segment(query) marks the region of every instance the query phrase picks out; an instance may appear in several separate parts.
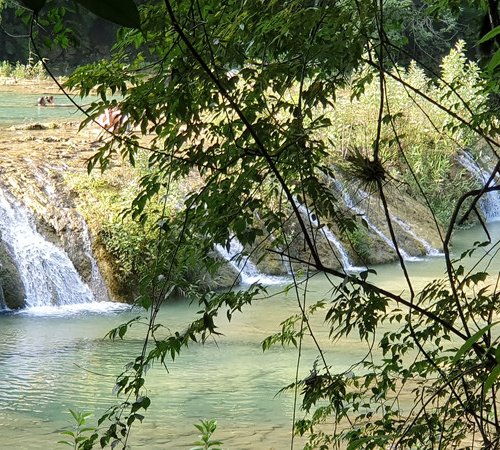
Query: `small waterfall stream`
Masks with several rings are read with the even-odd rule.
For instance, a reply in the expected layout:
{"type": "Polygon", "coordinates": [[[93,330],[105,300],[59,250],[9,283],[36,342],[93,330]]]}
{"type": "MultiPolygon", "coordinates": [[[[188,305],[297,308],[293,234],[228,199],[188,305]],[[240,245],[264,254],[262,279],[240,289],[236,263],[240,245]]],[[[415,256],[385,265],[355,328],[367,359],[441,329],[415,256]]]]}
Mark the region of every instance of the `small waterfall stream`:
{"type": "Polygon", "coordinates": [[[26,298],[25,302],[27,307],[39,307],[56,305],[60,306],[95,302],[94,296],[89,288],[82,280],[66,253],[53,244],[47,241],[36,229],[31,218],[26,209],[9,198],[0,189],[0,231],[2,239],[8,246],[17,265],[26,293],[26,298]]]}
{"type": "Polygon", "coordinates": [[[1,279],[0,282],[0,311],[7,310],[8,310],[8,308],[6,304],[4,294],[1,283],[1,279]]]}
{"type": "Polygon", "coordinates": [[[401,228],[415,240],[421,243],[424,248],[426,252],[426,255],[431,256],[437,256],[444,254],[435,248],[427,241],[423,238],[417,235],[413,230],[409,224],[405,222],[401,219],[395,216],[391,212],[390,216],[391,220],[398,224],[401,228]]]}
{"type": "MultiPolygon", "coordinates": [[[[482,211],[487,221],[496,221],[500,220],[500,194],[499,190],[494,192],[486,193],[481,198],[479,204],[482,211]]],[[[460,164],[475,177],[477,181],[483,185],[487,182],[491,174],[486,170],[480,167],[469,152],[463,151],[465,152],[460,153],[457,159],[460,164]]]]}
{"type": "Polygon", "coordinates": [[[291,279],[284,277],[267,275],[259,271],[255,264],[246,256],[244,254],[244,249],[241,243],[233,236],[230,241],[229,249],[219,244],[215,245],[217,252],[230,264],[237,270],[241,278],[242,284],[249,285],[256,283],[260,283],[265,285],[282,284],[288,283],[291,279]]]}
{"type": "MultiPolygon", "coordinates": [[[[357,206],[354,201],[340,181],[337,179],[332,179],[331,181],[342,195],[344,202],[350,209],[363,218],[370,229],[376,234],[391,248],[395,250],[395,246],[391,239],[370,221],[364,210],[357,206]]],[[[434,248],[430,243],[423,238],[417,235],[413,230],[410,225],[390,212],[391,220],[397,224],[403,231],[421,244],[425,250],[427,256],[436,256],[441,254],[438,249],[434,248]]],[[[400,247],[399,250],[404,260],[414,261],[420,258],[412,256],[400,247]]],[[[362,190],[358,190],[361,197],[361,201],[368,198],[369,194],[362,190]]]]}
{"type": "MultiPolygon", "coordinates": [[[[391,220],[397,224],[405,233],[411,236],[411,237],[422,245],[426,252],[426,255],[431,256],[436,256],[442,254],[439,250],[435,248],[427,241],[423,238],[417,235],[413,230],[409,224],[396,216],[392,213],[389,213],[391,220]]],[[[369,194],[363,190],[359,190],[360,195],[362,196],[362,200],[369,198],[369,194]]],[[[418,259],[409,255],[408,259],[413,260],[418,259]]],[[[403,251],[402,254],[407,253],[403,251]]]]}
{"type": "Polygon", "coordinates": [[[91,263],[91,269],[90,286],[95,298],[99,298],[100,300],[109,301],[111,300],[108,289],[92,252],[92,245],[89,231],[85,221],[82,217],[81,219],[83,243],[83,249],[85,254],[91,263]]]}
{"type": "MultiPolygon", "coordinates": [[[[337,179],[333,180],[334,179],[330,180],[333,182],[339,192],[342,194],[344,202],[348,208],[352,210],[364,220],[369,228],[376,234],[391,248],[395,251],[395,246],[391,239],[386,235],[376,226],[371,222],[364,211],[360,207],[356,205],[354,201],[342,184],[337,179]]],[[[399,247],[399,250],[403,259],[407,260],[414,259],[406,251],[399,247]]]]}
{"type": "Polygon", "coordinates": [[[344,247],[341,243],[331,231],[328,227],[324,226],[320,226],[319,221],[315,214],[310,211],[305,205],[300,203],[296,200],[295,201],[296,205],[300,213],[306,217],[309,225],[318,228],[323,235],[330,243],[334,245],[338,253],[342,267],[346,270],[356,270],[360,269],[353,265],[349,259],[348,253],[344,247]]]}

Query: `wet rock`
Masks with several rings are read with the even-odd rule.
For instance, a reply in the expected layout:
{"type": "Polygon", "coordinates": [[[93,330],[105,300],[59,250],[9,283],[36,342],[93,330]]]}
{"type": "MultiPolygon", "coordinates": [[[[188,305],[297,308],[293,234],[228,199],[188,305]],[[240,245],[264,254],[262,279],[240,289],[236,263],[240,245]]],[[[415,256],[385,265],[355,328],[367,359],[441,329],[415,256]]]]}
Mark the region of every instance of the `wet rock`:
{"type": "Polygon", "coordinates": [[[4,300],[7,306],[12,309],[18,309],[24,307],[25,301],[25,290],[19,272],[4,243],[0,240],[0,288],[2,291],[4,300]]]}
{"type": "Polygon", "coordinates": [[[222,263],[214,275],[211,276],[207,274],[204,281],[208,289],[214,290],[219,289],[229,288],[236,285],[239,285],[241,281],[241,277],[238,272],[234,267],[229,264],[225,264],[217,253],[215,251],[209,255],[222,263]]]}

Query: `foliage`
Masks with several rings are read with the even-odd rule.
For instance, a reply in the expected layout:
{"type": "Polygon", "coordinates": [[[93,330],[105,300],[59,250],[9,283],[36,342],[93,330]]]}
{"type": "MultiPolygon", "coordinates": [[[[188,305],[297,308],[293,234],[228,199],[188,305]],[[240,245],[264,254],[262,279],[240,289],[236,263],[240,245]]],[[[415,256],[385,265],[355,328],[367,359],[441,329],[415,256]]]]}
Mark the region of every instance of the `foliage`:
{"type": "Polygon", "coordinates": [[[427,2],[415,2],[411,0],[398,1],[390,0],[384,3],[385,15],[385,29],[390,45],[394,47],[394,55],[400,64],[407,64],[416,59],[425,66],[428,71],[439,72],[439,63],[446,54],[450,51],[457,39],[462,39],[474,44],[477,36],[477,22],[480,12],[476,9],[464,8],[457,14],[453,14],[449,8],[443,8],[440,14],[436,15],[427,2]]]}
{"type": "MultiPolygon", "coordinates": [[[[159,266],[162,262],[156,257],[159,253],[168,256],[177,242],[182,220],[177,211],[183,189],[196,184],[196,179],[187,180],[187,187],[178,186],[176,193],[172,188],[168,193],[160,191],[154,199],[150,198],[143,215],[143,220],[135,220],[128,211],[138,192],[141,178],[149,176],[147,168],[141,167],[140,158],[134,170],[119,165],[101,174],[93,174],[89,177],[70,174],[66,174],[66,181],[78,196],[77,200],[81,210],[97,238],[97,242],[103,246],[113,261],[113,274],[119,288],[118,294],[124,295],[128,301],[133,300],[138,293],[137,287],[143,278],[147,278],[152,266],[159,266]],[[163,235],[163,239],[158,243],[158,235],[163,235]]],[[[206,248],[197,241],[190,245],[188,243],[179,250],[178,263],[170,275],[175,281],[174,294],[186,296],[190,292],[196,290],[191,286],[196,285],[199,290],[207,290],[211,283],[211,277],[218,269],[219,262],[207,256],[206,248]]],[[[150,295],[152,290],[145,288],[144,293],[150,295]]],[[[149,283],[143,283],[147,287],[149,283]]]]}
{"type": "MultiPolygon", "coordinates": [[[[498,294],[488,282],[486,273],[468,273],[459,265],[450,289],[449,279],[433,281],[423,289],[416,300],[416,304],[425,308],[425,313],[391,308],[387,299],[370,289],[339,287],[330,302],[317,311],[330,324],[330,332],[337,339],[359,333],[360,338],[371,343],[380,324],[392,324],[391,331],[383,332],[373,353],[344,373],[332,374],[329,367],[316,371],[296,384],[302,393],[305,418],[298,422],[297,430],[300,434],[309,433],[310,441],[308,448],[327,448],[344,440],[350,442],[349,448],[372,449],[391,446],[398,448],[453,448],[467,442],[474,448],[473,427],[467,418],[471,413],[474,419],[485,421],[483,443],[486,435],[495,437],[493,420],[496,400],[484,386],[491,388],[498,377],[495,360],[492,356],[499,342],[491,330],[495,325],[483,313],[481,319],[490,324],[467,339],[460,349],[456,347],[454,335],[460,334],[456,329],[450,330],[447,324],[455,322],[460,311],[451,306],[456,303],[469,305],[466,320],[473,318],[469,311],[498,311],[498,294]],[[338,435],[325,434],[321,425],[332,419],[339,425],[338,435]],[[401,399],[400,392],[412,392],[414,408],[401,399]],[[473,404],[482,405],[472,413],[473,404]],[[445,324],[439,323],[436,318],[447,320],[445,324]]],[[[467,262],[461,259],[456,264],[467,262]]],[[[469,252],[463,258],[471,257],[469,252]]]]}
{"type": "MultiPolygon", "coordinates": [[[[498,362],[495,318],[498,313],[498,280],[486,273],[499,243],[481,243],[453,261],[449,244],[457,223],[474,212],[473,204],[488,190],[498,190],[493,183],[475,191],[460,183],[448,199],[454,206],[441,215],[449,219],[442,241],[447,275],[416,292],[395,233],[387,195],[404,186],[398,178],[405,177],[433,212],[427,187],[443,178],[450,168],[452,147],[483,137],[498,160],[494,113],[489,104],[489,95],[497,92],[494,78],[466,59],[460,43],[444,63],[442,76],[431,82],[415,65],[406,70],[396,65],[386,28],[384,3],[365,0],[335,2],[291,0],[263,2],[145,2],[140,9],[142,28],[122,31],[110,60],[77,69],[66,85],[86,96],[95,88],[101,100],[90,104],[84,126],[110,106],[129,116],[130,134],[118,129],[89,162],[89,168],[109,169],[117,153],[134,165],[145,148],[148,162],[128,213],[142,224],[157,223],[158,247],[148,255],[153,263],[145,281],[150,288],[139,301],[150,312],[143,349],[117,379],[116,392],[124,398],[98,421],[107,427],[101,434],[100,445],[126,446],[131,424],[141,420],[150,403],[145,386],[147,369],[156,362],[165,365],[191,343],[218,336],[217,321],[248,308],[261,289],[254,285],[248,291],[202,292],[191,283],[190,297],[201,306],[194,321],[181,331],[165,330],[155,319],[160,308],[182,284],[176,276],[177,268],[192,265],[184,250],[197,247],[207,251],[213,242],[228,246],[233,236],[249,247],[271,241],[273,249],[295,263],[290,249],[298,240],[306,256],[297,261],[336,280],[332,282],[331,297],[309,306],[299,301],[298,313],[282,323],[282,331],[263,342],[264,349],[276,343],[297,345],[307,335],[317,344],[318,358],[309,375],[290,384],[301,395],[304,417],[295,422],[295,432],[309,435],[308,448],[405,448],[462,447],[479,443],[486,448],[497,448],[500,420],[497,414],[498,362]],[[319,252],[312,215],[344,232],[353,232],[352,214],[345,214],[330,182],[337,174],[332,165],[339,165],[379,200],[407,287],[391,291],[378,285],[374,269],[352,273],[337,269],[319,252]],[[336,373],[315,337],[318,332],[309,319],[319,314],[332,341],[355,334],[370,347],[366,356],[346,372],[336,373]],[[193,174],[201,181],[184,196],[178,214],[157,216],[151,209],[175,185],[193,174]],[[361,130],[348,145],[342,144],[344,122],[361,130]],[[485,271],[467,260],[478,250],[484,250],[485,271]],[[414,409],[401,404],[402,393],[412,396],[414,409]],[[409,104],[421,112],[418,121],[406,113],[409,104]],[[297,233],[289,233],[290,214],[296,223],[297,233]],[[352,104],[341,94],[349,86],[352,104]],[[314,212],[302,215],[300,205],[314,212]],[[343,122],[337,118],[352,113],[343,122]]],[[[110,339],[123,338],[136,320],[110,331],[110,339]]],[[[440,0],[452,12],[453,3],[440,0]]]]}
{"type": "MultiPolygon", "coordinates": [[[[392,68],[394,77],[386,81],[386,107],[384,112],[386,119],[381,131],[381,153],[388,175],[409,185],[412,198],[421,197],[420,188],[424,191],[436,216],[441,224],[447,224],[453,211],[454,201],[463,192],[474,187],[474,181],[462,176],[464,171],[456,167],[454,159],[458,148],[468,148],[477,138],[471,130],[429,101],[418,99],[418,95],[397,81],[403,81],[434,101],[446,106],[460,117],[470,117],[470,109],[478,113],[484,110],[488,98],[478,72],[478,66],[465,58],[463,42],[459,42],[443,60],[441,66],[442,79],[435,81],[414,63],[406,69],[399,67],[392,68]],[[394,140],[394,131],[397,131],[398,139],[394,140]]],[[[372,70],[363,68],[351,84],[355,87],[356,79],[368,78],[372,81],[363,85],[363,92],[351,101],[348,90],[339,93],[333,110],[328,114],[332,124],[328,138],[334,148],[342,150],[343,155],[352,161],[358,148],[365,155],[370,153],[370,136],[375,135],[377,124],[371,119],[377,114],[379,85],[372,70]]],[[[331,154],[332,161],[339,163],[338,154],[331,154]]]]}
{"type": "MultiPolygon", "coordinates": [[[[127,27],[140,28],[139,15],[135,3],[131,0],[107,0],[105,3],[98,0],[76,0],[81,5],[99,16],[112,21],[120,25],[127,27]]],[[[32,10],[36,14],[38,15],[47,2],[47,0],[21,0],[21,3],[27,8],[32,10]]]]}
{"type": "Polygon", "coordinates": [[[43,65],[40,61],[34,64],[30,63],[25,65],[18,62],[16,64],[12,64],[7,61],[0,61],[0,76],[5,77],[12,77],[16,79],[40,80],[47,79],[47,75],[45,69],[43,65]]]}
{"type": "Polygon", "coordinates": [[[93,415],[90,413],[70,409],[69,411],[74,421],[74,426],[66,429],[60,432],[60,434],[72,440],[64,440],[58,441],[58,443],[71,447],[75,450],[87,450],[93,447],[91,444],[97,436],[95,427],[87,426],[88,418],[93,415]],[[92,432],[92,436],[88,435],[92,432]]]}
{"type": "Polygon", "coordinates": [[[212,435],[215,431],[217,426],[217,421],[213,419],[209,420],[201,420],[200,424],[195,424],[195,427],[202,433],[200,436],[200,440],[196,441],[194,444],[196,447],[191,448],[191,450],[207,450],[211,449],[216,450],[221,450],[222,441],[217,441],[211,440],[212,435]]]}

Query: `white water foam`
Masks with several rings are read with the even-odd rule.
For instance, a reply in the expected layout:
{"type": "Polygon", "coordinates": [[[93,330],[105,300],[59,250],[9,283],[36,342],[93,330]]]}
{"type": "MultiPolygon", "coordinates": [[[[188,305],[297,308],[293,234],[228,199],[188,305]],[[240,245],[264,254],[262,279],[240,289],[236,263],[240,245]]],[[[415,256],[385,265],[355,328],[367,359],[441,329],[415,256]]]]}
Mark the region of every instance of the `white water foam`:
{"type": "Polygon", "coordinates": [[[217,252],[237,270],[241,277],[242,284],[249,285],[256,283],[267,285],[286,284],[290,282],[290,279],[286,277],[266,275],[259,271],[257,267],[252,263],[248,257],[243,254],[244,249],[241,243],[233,236],[230,240],[230,246],[228,250],[223,246],[219,244],[215,245],[217,252]]]}
{"type": "Polygon", "coordinates": [[[301,204],[296,200],[294,200],[297,207],[300,213],[307,218],[309,225],[318,228],[319,230],[328,241],[334,245],[337,250],[341,265],[346,270],[354,271],[363,270],[363,268],[360,268],[353,265],[349,259],[348,253],[344,247],[341,243],[328,227],[324,225],[320,227],[319,221],[316,215],[309,210],[305,205],[301,204]]]}
{"type": "Polygon", "coordinates": [[[40,316],[40,317],[47,316],[55,317],[64,316],[79,315],[92,313],[101,315],[104,314],[116,314],[131,309],[132,305],[114,302],[103,301],[99,302],[74,304],[70,304],[59,306],[49,305],[28,307],[20,310],[16,310],[14,314],[18,315],[40,316]]]}
{"type": "MultiPolygon", "coordinates": [[[[331,179],[337,189],[343,197],[344,202],[347,206],[364,220],[369,228],[383,240],[388,246],[396,251],[396,247],[391,239],[376,226],[369,219],[365,212],[359,206],[355,205],[354,201],[342,184],[336,179],[331,179]]],[[[407,224],[391,215],[391,219],[393,219],[407,232],[422,243],[424,247],[428,246],[431,250],[431,246],[425,240],[416,237],[416,234],[412,232],[410,227],[407,224]]],[[[406,261],[419,261],[422,259],[410,255],[403,249],[399,246],[399,251],[402,257],[406,261]]],[[[361,190],[359,191],[363,197],[361,201],[369,197],[368,193],[361,190]]]]}
{"type": "MultiPolygon", "coordinates": [[[[441,256],[444,254],[435,248],[426,240],[415,233],[409,224],[391,213],[389,213],[391,220],[398,224],[402,230],[408,234],[415,240],[421,244],[424,248],[427,256],[441,256]]],[[[359,192],[364,200],[369,197],[368,193],[360,189],[359,192]]],[[[414,261],[419,261],[422,259],[417,257],[409,256],[407,260],[414,261]]]]}
{"type": "Polygon", "coordinates": [[[408,234],[414,239],[422,244],[426,252],[426,255],[431,256],[443,256],[444,254],[437,249],[433,247],[430,243],[423,238],[417,235],[412,229],[410,225],[392,214],[390,214],[391,219],[395,222],[408,234]]]}
{"type": "Polygon", "coordinates": [[[6,304],[5,301],[3,289],[1,285],[1,279],[0,282],[0,311],[8,311],[9,309],[6,304]]]}
{"type": "Polygon", "coordinates": [[[92,245],[88,228],[85,221],[82,217],[81,219],[83,243],[82,243],[84,252],[87,257],[91,263],[91,271],[90,286],[95,297],[105,301],[109,301],[110,299],[107,286],[102,276],[96,261],[93,256],[92,249],[92,245]]]}

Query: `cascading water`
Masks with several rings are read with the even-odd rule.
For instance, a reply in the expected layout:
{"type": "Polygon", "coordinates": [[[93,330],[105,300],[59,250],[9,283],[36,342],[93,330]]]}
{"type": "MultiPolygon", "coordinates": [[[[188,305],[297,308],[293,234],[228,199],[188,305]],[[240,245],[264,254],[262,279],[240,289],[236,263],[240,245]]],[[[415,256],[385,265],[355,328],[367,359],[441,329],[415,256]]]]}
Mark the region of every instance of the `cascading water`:
{"type": "MultiPolygon", "coordinates": [[[[484,194],[481,198],[479,203],[482,211],[487,221],[500,221],[500,191],[495,191],[484,194]]],[[[460,153],[457,158],[460,164],[468,171],[483,185],[487,182],[491,174],[479,166],[470,153],[463,151],[465,152],[460,153]]]]}
{"type": "Polygon", "coordinates": [[[258,269],[250,260],[247,256],[243,255],[244,248],[240,242],[233,236],[230,241],[229,249],[219,244],[215,245],[217,252],[237,270],[241,277],[241,283],[249,285],[255,283],[260,283],[265,285],[278,284],[285,284],[290,281],[287,277],[271,276],[262,273],[258,269]]]}
{"type": "MultiPolygon", "coordinates": [[[[349,257],[345,248],[328,227],[322,226],[319,230],[329,242],[333,244],[337,250],[341,265],[346,270],[357,270],[360,269],[356,267],[350,262],[349,257]]],[[[295,203],[300,213],[306,217],[310,225],[318,228],[320,225],[318,220],[315,214],[310,211],[305,205],[301,204],[295,199],[295,203]]]]}
{"type": "Polygon", "coordinates": [[[0,311],[8,310],[8,308],[5,301],[4,294],[1,283],[0,281],[0,311]]]}
{"type": "MultiPolygon", "coordinates": [[[[339,180],[333,178],[332,181],[338,191],[342,194],[344,202],[350,209],[363,218],[370,229],[374,232],[389,246],[393,249],[395,249],[394,242],[371,222],[366,215],[366,214],[359,206],[355,205],[354,201],[339,180]]],[[[442,255],[440,251],[432,246],[429,242],[416,234],[408,223],[390,213],[391,220],[393,221],[406,233],[421,244],[425,250],[427,256],[435,256],[442,255]]],[[[399,250],[404,260],[414,261],[420,259],[410,255],[400,247],[399,250]]],[[[359,193],[363,200],[369,197],[369,194],[362,190],[358,190],[359,193]]]]}
{"type": "Polygon", "coordinates": [[[91,263],[91,275],[89,283],[95,298],[98,298],[105,301],[109,301],[110,298],[106,284],[102,276],[96,261],[92,253],[92,247],[89,230],[85,221],[81,217],[83,243],[82,241],[84,253],[91,263]]]}
{"type": "MultiPolygon", "coordinates": [[[[73,214],[65,214],[63,227],[67,230],[72,230],[72,234],[77,236],[78,244],[86,258],[90,263],[90,277],[86,280],[95,298],[98,298],[103,301],[109,301],[110,299],[107,287],[92,253],[92,245],[88,228],[84,218],[78,213],[75,210],[73,214]]],[[[48,200],[51,205],[65,205],[64,194],[58,188],[50,171],[45,167],[38,167],[33,169],[32,173],[38,184],[42,189],[48,200]]],[[[55,220],[55,228],[60,229],[62,225],[55,220]]]]}
{"type": "MultiPolygon", "coordinates": [[[[332,181],[343,197],[344,202],[348,208],[355,212],[358,215],[363,218],[369,228],[376,234],[391,248],[395,251],[395,246],[391,239],[386,235],[376,226],[371,222],[364,211],[359,207],[355,203],[346,190],[338,180],[332,180],[332,181]]],[[[405,251],[401,248],[399,248],[400,253],[404,260],[411,260],[415,258],[411,256],[405,251]]]]}
{"type": "MultiPolygon", "coordinates": [[[[442,254],[439,250],[435,248],[427,241],[423,238],[417,235],[412,229],[410,225],[390,212],[390,217],[392,221],[396,223],[403,231],[409,235],[415,240],[419,242],[424,248],[427,256],[437,256],[442,254]]],[[[362,198],[362,200],[368,198],[369,194],[362,190],[358,191],[362,198]]],[[[409,259],[416,259],[410,256],[409,259]]]]}
{"type": "Polygon", "coordinates": [[[82,280],[66,253],[51,243],[45,240],[42,235],[38,233],[26,209],[10,199],[0,190],[0,231],[2,239],[8,246],[17,265],[25,289],[26,297],[25,303],[27,307],[38,307],[56,305],[69,305],[95,302],[94,296],[88,287],[82,280]]]}
{"type": "Polygon", "coordinates": [[[401,229],[402,229],[408,234],[415,240],[422,244],[426,252],[426,255],[431,256],[439,256],[444,254],[435,248],[427,241],[421,237],[416,234],[412,229],[410,225],[402,220],[395,216],[391,212],[390,216],[393,221],[399,225],[401,229]]]}

